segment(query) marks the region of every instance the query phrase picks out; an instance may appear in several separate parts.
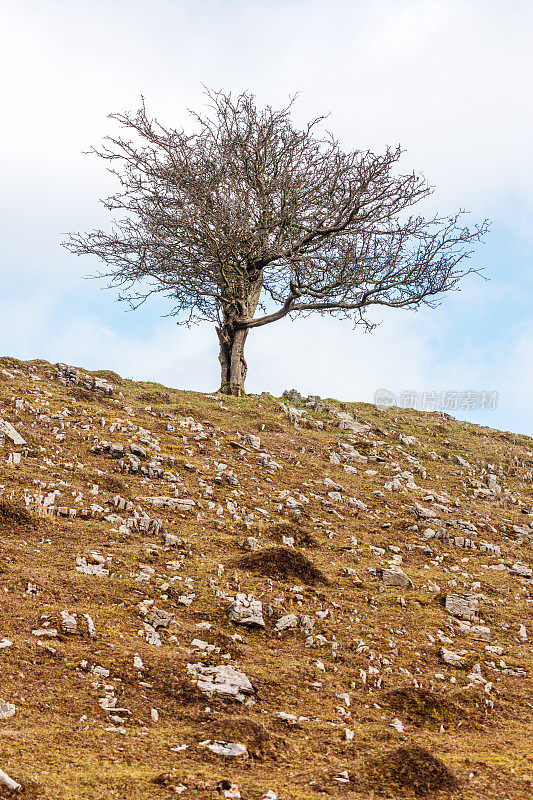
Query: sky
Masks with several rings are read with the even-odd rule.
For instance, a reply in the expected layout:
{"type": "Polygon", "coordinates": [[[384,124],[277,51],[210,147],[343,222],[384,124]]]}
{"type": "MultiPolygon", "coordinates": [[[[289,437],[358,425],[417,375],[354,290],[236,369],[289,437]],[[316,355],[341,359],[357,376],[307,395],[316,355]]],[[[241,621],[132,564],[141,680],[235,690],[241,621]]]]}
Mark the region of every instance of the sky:
{"type": "Polygon", "coordinates": [[[430,410],[444,400],[453,416],[493,427],[533,435],[533,101],[533,4],[532,0],[93,0],[0,0],[0,71],[2,86],[0,229],[0,354],[65,362],[92,369],[113,369],[125,377],[155,381],[178,388],[211,391],[218,387],[217,340],[211,325],[177,326],[166,302],[155,298],[133,313],[100,281],[87,279],[100,265],[90,257],[78,258],[59,246],[67,232],[107,226],[109,218],[99,200],[112,192],[115,186],[103,163],[83,153],[117,130],[108,114],[137,108],[142,94],[151,114],[176,129],[190,124],[187,110],[205,108],[204,88],[254,92],[259,105],[284,106],[291,95],[300,93],[292,115],[297,125],[324,113],[343,148],[382,151],[387,145],[403,147],[402,169],[421,172],[436,189],[430,203],[443,215],[463,207],[475,223],[490,218],[492,229],[470,263],[484,268],[484,278],[470,276],[434,310],[391,310],[374,318],[380,323],[371,335],[342,321],[320,317],[281,322],[251,331],[247,345],[248,391],[281,394],[284,388],[350,401],[373,402],[378,390],[388,390],[399,403],[424,404],[430,410]]]}

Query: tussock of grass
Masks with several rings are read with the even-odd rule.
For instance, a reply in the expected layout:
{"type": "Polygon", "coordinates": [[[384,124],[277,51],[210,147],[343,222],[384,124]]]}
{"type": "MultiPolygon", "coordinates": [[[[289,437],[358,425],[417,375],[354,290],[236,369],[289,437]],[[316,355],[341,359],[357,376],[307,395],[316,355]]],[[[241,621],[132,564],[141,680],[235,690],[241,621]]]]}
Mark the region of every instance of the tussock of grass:
{"type": "Polygon", "coordinates": [[[5,526],[15,526],[18,528],[37,528],[39,520],[31,514],[24,506],[18,503],[4,499],[0,499],[0,525],[5,526]]]}
{"type": "Polygon", "coordinates": [[[93,482],[103,489],[114,493],[118,493],[126,497],[130,497],[130,491],[124,481],[117,477],[111,474],[99,476],[97,475],[92,476],[93,482]]]}
{"type": "Polygon", "coordinates": [[[393,709],[409,713],[421,721],[430,720],[436,723],[454,727],[465,718],[465,712],[453,702],[431,691],[413,687],[405,687],[389,691],[385,696],[385,702],[393,709]]]}
{"type": "Polygon", "coordinates": [[[153,405],[160,404],[167,404],[171,402],[171,398],[169,394],[165,392],[159,391],[149,391],[140,394],[137,399],[142,402],[145,402],[153,405]]]}
{"type": "Polygon", "coordinates": [[[236,566],[278,579],[285,579],[291,577],[296,578],[311,586],[318,583],[327,584],[328,580],[322,572],[314,565],[312,561],[296,550],[282,547],[275,547],[252,553],[243,557],[236,562],[236,566]]]}
{"type": "Polygon", "coordinates": [[[265,531],[269,537],[281,542],[283,536],[289,537],[293,537],[297,546],[311,548],[319,546],[319,542],[313,537],[309,531],[296,524],[286,523],[279,523],[270,527],[265,531]]]}
{"type": "Polygon", "coordinates": [[[441,759],[432,755],[427,749],[419,746],[404,746],[390,752],[384,756],[367,763],[367,773],[371,782],[382,790],[389,786],[401,788],[412,791],[417,795],[425,795],[433,791],[457,789],[458,781],[441,759]]]}

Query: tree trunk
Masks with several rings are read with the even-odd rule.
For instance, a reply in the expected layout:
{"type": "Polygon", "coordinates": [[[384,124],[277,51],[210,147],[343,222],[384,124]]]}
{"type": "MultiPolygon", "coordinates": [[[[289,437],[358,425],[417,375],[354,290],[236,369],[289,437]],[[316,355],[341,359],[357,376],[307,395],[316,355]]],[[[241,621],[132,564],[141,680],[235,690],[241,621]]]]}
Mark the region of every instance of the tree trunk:
{"type": "Polygon", "coordinates": [[[221,392],[238,397],[243,394],[247,370],[247,365],[244,356],[244,346],[248,331],[244,330],[233,331],[227,327],[217,330],[219,341],[219,360],[221,367],[221,392]]]}
{"type": "Polygon", "coordinates": [[[222,324],[216,328],[220,346],[219,355],[219,360],[221,367],[221,392],[239,397],[243,394],[247,370],[247,365],[244,355],[244,347],[248,333],[247,329],[239,328],[239,319],[252,319],[258,306],[262,285],[262,271],[261,271],[247,293],[241,304],[239,311],[240,317],[236,316],[233,308],[223,308],[221,315],[222,324]]]}
{"type": "Polygon", "coordinates": [[[217,333],[219,340],[219,360],[221,367],[221,376],[220,391],[226,394],[230,394],[230,378],[231,356],[231,351],[227,335],[225,329],[221,329],[217,327],[217,333]]]}
{"type": "Polygon", "coordinates": [[[247,365],[244,356],[244,346],[248,332],[245,330],[237,330],[234,336],[231,351],[230,380],[230,394],[237,397],[241,396],[244,390],[244,385],[247,372],[247,365]]]}

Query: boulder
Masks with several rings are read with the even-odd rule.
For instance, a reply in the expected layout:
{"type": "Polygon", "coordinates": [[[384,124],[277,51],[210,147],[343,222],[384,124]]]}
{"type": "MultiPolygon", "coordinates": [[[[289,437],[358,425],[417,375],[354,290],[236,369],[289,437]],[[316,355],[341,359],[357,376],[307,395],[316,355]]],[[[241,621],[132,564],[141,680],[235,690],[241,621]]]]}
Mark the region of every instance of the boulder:
{"type": "Polygon", "coordinates": [[[413,587],[413,582],[402,570],[398,569],[389,568],[383,570],[382,577],[383,583],[387,586],[395,586],[407,588],[413,587]]]}
{"type": "Polygon", "coordinates": [[[229,620],[235,624],[251,627],[265,627],[265,623],[263,617],[262,606],[261,602],[252,598],[248,598],[244,595],[238,595],[235,601],[229,607],[227,613],[229,620]]]}
{"type": "Polygon", "coordinates": [[[298,618],[296,614],[292,613],[286,615],[282,617],[275,623],[274,629],[277,633],[286,630],[296,628],[298,623],[298,618]]]}
{"type": "Polygon", "coordinates": [[[445,608],[450,614],[471,621],[477,619],[478,601],[474,598],[464,597],[454,594],[446,595],[445,602],[445,608]]]}
{"type": "Polygon", "coordinates": [[[9,439],[14,446],[22,446],[26,444],[26,441],[17,431],[10,423],[0,418],[0,434],[2,434],[9,439]]]}
{"type": "Polygon", "coordinates": [[[207,666],[201,663],[187,665],[187,670],[197,688],[209,697],[217,695],[240,702],[244,702],[247,696],[253,695],[255,690],[245,674],[231,665],[207,666]]]}

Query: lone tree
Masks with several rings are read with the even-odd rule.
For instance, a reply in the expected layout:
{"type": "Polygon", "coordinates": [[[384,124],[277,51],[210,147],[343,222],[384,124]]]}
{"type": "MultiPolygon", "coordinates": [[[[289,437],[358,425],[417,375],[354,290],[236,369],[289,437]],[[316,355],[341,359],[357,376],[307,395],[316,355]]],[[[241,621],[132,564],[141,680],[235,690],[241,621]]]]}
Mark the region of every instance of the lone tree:
{"type": "Polygon", "coordinates": [[[347,317],[372,329],[367,313],[372,306],[405,307],[434,306],[442,293],[453,289],[466,274],[477,271],[464,265],[472,244],[486,232],[486,223],[470,229],[461,224],[462,211],[447,218],[425,218],[411,209],[434,191],[419,174],[397,174],[395,169],[402,152],[398,146],[379,155],[366,151],[344,152],[331,134],[318,135],[317,128],[325,117],[319,117],[298,131],[289,119],[292,102],[284,109],[258,108],[253,95],[206,92],[211,102],[206,115],[191,112],[196,130],[191,133],[165,127],[149,117],[143,100],[138,112],[110,115],[127,131],[124,136],[106,138],[102,147],[91,151],[107,161],[121,188],[103,204],[118,215],[110,230],[71,235],[65,246],[76,254],[96,254],[108,267],[100,275],[121,288],[120,297],[136,308],[155,292],[173,300],[172,314],[179,315],[179,323],[204,320],[214,321],[220,345],[221,391],[237,396],[242,394],[247,370],[243,349],[250,330],[287,317],[315,312],[347,317]]]}

